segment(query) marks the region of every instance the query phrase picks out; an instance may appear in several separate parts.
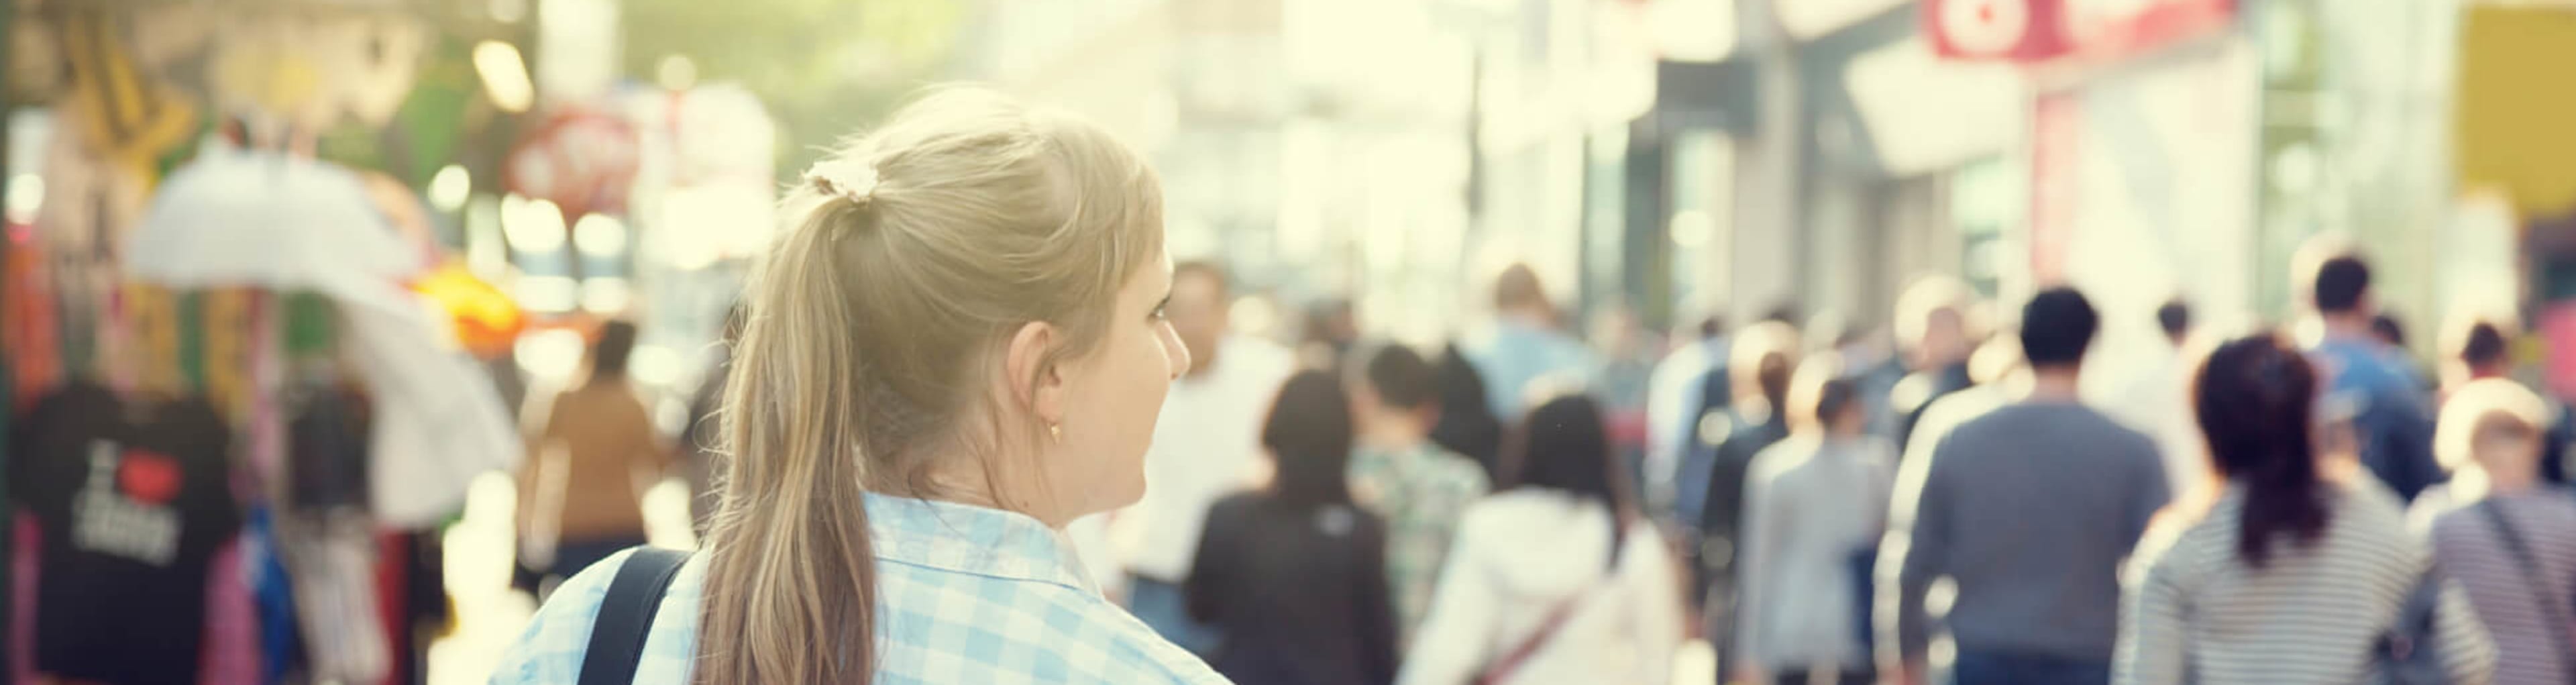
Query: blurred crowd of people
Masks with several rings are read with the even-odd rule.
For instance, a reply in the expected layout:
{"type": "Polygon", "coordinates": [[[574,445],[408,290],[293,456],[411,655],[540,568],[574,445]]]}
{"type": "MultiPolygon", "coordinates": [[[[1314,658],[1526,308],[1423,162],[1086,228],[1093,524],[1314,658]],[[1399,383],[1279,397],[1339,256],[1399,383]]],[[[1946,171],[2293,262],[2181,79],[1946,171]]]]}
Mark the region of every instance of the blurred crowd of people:
{"type": "MultiPolygon", "coordinates": [[[[2036,293],[2005,326],[1984,323],[1973,292],[1950,279],[1925,279],[1899,298],[1893,355],[1848,332],[1802,330],[1786,308],[1738,329],[1706,318],[1657,360],[1634,328],[1606,318],[1589,343],[1569,331],[1532,270],[1514,266],[1496,280],[1491,330],[1430,350],[1360,338],[1346,305],[1317,308],[1309,340],[1296,350],[1232,332],[1230,277],[1212,263],[1179,264],[1166,314],[1193,363],[1170,391],[1146,458],[1147,492],[1137,505],[1068,526],[1095,582],[1149,626],[1239,683],[1667,682],[1680,647],[1696,636],[1715,648],[1718,683],[2348,683],[2378,674],[2403,682],[2565,683],[2576,669],[2576,501],[2565,488],[2568,411],[2511,379],[2512,326],[2478,319],[2447,326],[2438,381],[2421,371],[2374,303],[2371,265],[2353,253],[2303,259],[2306,322],[2232,337],[2197,330],[2189,303],[2176,300],[2153,313],[2168,345],[2107,397],[2079,391],[2102,318],[2081,291],[2062,287],[2036,293]]],[[[522,536],[546,542],[528,572],[565,574],[642,540],[638,474],[707,473],[704,430],[690,430],[679,445],[628,444],[651,424],[620,372],[634,329],[610,324],[594,350],[591,379],[531,408],[532,458],[522,476],[522,536]],[[636,483],[635,489],[566,486],[571,483],[636,483]]],[[[703,398],[691,410],[692,429],[715,422],[703,398]]]]}

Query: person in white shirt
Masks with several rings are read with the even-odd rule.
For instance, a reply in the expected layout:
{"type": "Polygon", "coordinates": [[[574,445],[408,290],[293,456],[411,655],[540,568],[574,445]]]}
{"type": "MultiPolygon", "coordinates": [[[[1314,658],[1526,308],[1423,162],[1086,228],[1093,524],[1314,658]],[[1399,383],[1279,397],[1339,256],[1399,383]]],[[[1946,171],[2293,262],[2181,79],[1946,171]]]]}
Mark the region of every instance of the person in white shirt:
{"type": "Polygon", "coordinates": [[[2193,329],[2192,313],[2187,303],[2177,298],[2159,307],[2156,314],[2158,324],[2171,346],[2160,350],[2157,358],[2105,403],[2112,417],[2155,440],[2166,465],[2172,493],[2180,497],[2205,486],[2215,485],[2203,440],[2191,412],[2188,391],[2190,368],[2184,353],[2193,329]]]}
{"type": "Polygon", "coordinates": [[[1188,579],[1209,507],[1223,496],[1256,484],[1265,468],[1258,437],[1267,406],[1295,365],[1288,351],[1259,340],[1228,335],[1230,295],[1227,275],[1220,267],[1203,261],[1177,264],[1167,315],[1194,364],[1172,387],[1159,419],[1145,462],[1147,485],[1142,501],[1112,518],[1110,536],[1126,572],[1128,608],[1136,617],[1176,644],[1205,656],[1216,647],[1216,631],[1189,618],[1181,588],[1188,579]]]}
{"type": "Polygon", "coordinates": [[[1683,626],[1675,563],[1652,524],[1637,514],[1617,487],[1599,404],[1580,395],[1547,400],[1528,414],[1526,438],[1507,462],[1515,466],[1510,488],[1467,509],[1424,625],[1416,635],[1396,681],[1403,685],[1583,683],[1666,683],[1683,626]]]}
{"type": "Polygon", "coordinates": [[[1706,409],[1705,378],[1712,370],[1725,367],[1730,348],[1723,317],[1713,315],[1700,322],[1695,337],[1679,344],[1655,367],[1649,382],[1645,496],[1649,510],[1668,515],[1680,486],[1675,476],[1684,452],[1696,438],[1697,420],[1706,409]]]}

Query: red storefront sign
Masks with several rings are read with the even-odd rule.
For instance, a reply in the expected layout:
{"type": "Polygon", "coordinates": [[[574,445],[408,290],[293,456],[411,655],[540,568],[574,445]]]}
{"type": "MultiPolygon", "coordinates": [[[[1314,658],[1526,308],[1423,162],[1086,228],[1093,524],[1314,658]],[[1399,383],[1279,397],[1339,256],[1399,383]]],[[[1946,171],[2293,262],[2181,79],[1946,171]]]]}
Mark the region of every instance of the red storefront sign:
{"type": "Polygon", "coordinates": [[[1937,54],[1949,59],[2041,62],[2070,57],[2089,59],[2118,59],[2225,27],[2236,15],[2237,0],[1924,0],[1926,31],[1937,54]]]}
{"type": "Polygon", "coordinates": [[[2030,270],[2035,287],[2047,287],[2065,283],[2068,246],[2074,233],[2082,184],[2080,146],[2084,129],[2082,102],[2077,95],[2060,93],[2041,96],[2037,102],[2031,153],[2031,204],[2028,228],[2031,259],[2030,270]]]}
{"type": "Polygon", "coordinates": [[[1926,32],[1937,54],[1945,58],[2026,62],[2047,60],[2066,53],[2071,47],[2060,15],[2066,3],[2062,0],[1926,0],[1922,3],[1927,24],[1926,32]]]}

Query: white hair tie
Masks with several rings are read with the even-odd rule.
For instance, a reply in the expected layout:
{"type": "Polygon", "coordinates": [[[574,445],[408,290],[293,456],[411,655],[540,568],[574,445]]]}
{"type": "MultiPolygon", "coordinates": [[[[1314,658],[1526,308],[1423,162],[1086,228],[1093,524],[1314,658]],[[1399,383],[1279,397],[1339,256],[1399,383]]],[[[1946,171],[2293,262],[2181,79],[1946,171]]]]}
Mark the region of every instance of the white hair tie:
{"type": "Polygon", "coordinates": [[[854,203],[863,205],[871,201],[879,180],[876,168],[870,163],[847,160],[827,160],[811,166],[804,176],[818,190],[828,195],[836,195],[847,199],[854,203]]]}

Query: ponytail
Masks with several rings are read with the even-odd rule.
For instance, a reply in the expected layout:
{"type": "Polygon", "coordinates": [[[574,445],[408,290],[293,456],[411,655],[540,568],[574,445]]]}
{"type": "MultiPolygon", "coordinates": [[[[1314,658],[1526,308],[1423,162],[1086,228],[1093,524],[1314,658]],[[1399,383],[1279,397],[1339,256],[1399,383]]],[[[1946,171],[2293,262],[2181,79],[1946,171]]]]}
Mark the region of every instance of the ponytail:
{"type": "MultiPolygon", "coordinates": [[[[725,454],[757,457],[730,459],[718,513],[710,528],[706,585],[696,682],[702,684],[868,682],[873,671],[875,569],[863,496],[868,449],[857,430],[863,399],[854,384],[814,380],[860,378],[862,361],[847,333],[853,303],[849,299],[810,294],[836,292],[837,256],[830,226],[804,226],[785,237],[764,268],[726,391],[725,454]],[[804,283],[814,290],[779,286],[804,283]]],[[[831,224],[836,211],[816,211],[814,221],[831,224]]]]}
{"type": "Polygon", "coordinates": [[[704,549],[706,567],[694,681],[699,685],[802,685],[870,682],[877,663],[877,570],[866,507],[870,492],[897,497],[929,497],[932,467],[951,459],[978,462],[991,482],[1002,439],[1039,430],[1034,415],[990,398],[996,333],[1043,321],[1062,332],[1049,362],[1086,355],[1107,337],[1116,290],[1162,255],[1159,183],[1138,157],[1098,128],[1053,112],[1030,111],[990,91],[941,90],[901,110],[882,129],[830,155],[783,202],[784,215],[798,218],[775,238],[744,299],[747,313],[725,391],[720,451],[728,457],[704,549]]]}
{"type": "Polygon", "coordinates": [[[2231,341],[2211,353],[2198,374],[2194,388],[2195,408],[2216,470],[2245,489],[2237,552],[2249,566],[2260,568],[2269,560],[2273,541],[2286,534],[2299,544],[2310,544],[2322,536],[2330,519],[2315,449],[2314,416],[2319,385],[2314,369],[2301,354],[2275,335],[2257,335],[2231,341]]]}

